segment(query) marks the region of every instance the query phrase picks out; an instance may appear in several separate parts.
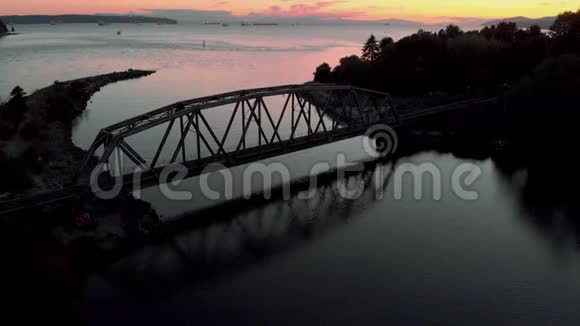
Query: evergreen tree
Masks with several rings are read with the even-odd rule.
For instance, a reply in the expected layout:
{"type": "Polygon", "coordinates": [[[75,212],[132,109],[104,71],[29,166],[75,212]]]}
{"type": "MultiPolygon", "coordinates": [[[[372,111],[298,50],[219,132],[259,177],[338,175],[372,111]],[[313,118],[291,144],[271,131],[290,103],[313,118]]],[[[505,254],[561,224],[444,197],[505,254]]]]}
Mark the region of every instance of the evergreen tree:
{"type": "Polygon", "coordinates": [[[8,28],[7,27],[1,19],[0,22],[0,34],[6,33],[8,32],[8,28]]]}
{"type": "Polygon", "coordinates": [[[376,61],[379,56],[380,52],[380,47],[374,35],[371,35],[370,37],[364,45],[363,47],[362,54],[362,59],[366,61],[372,62],[376,61]]]}

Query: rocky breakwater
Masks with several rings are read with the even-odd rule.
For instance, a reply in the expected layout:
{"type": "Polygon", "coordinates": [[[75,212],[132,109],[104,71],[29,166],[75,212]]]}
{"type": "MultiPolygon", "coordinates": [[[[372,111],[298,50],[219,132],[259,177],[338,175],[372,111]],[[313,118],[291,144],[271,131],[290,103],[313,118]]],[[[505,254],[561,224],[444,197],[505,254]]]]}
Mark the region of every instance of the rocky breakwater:
{"type": "Polygon", "coordinates": [[[0,106],[0,173],[3,180],[0,189],[2,196],[18,196],[35,194],[63,188],[73,183],[77,170],[85,155],[85,151],[75,146],[71,140],[73,121],[86,109],[88,102],[93,95],[106,85],[121,81],[144,77],[152,74],[156,71],[130,69],[122,72],[116,72],[63,82],[56,82],[52,85],[38,90],[27,96],[20,87],[14,89],[8,102],[0,106]]]}

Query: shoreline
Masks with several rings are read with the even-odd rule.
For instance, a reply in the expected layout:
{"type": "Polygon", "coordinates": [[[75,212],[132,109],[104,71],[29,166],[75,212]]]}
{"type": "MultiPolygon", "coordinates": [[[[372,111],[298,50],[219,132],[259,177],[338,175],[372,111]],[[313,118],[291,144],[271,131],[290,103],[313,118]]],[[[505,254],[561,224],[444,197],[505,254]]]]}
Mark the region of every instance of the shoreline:
{"type": "Polygon", "coordinates": [[[0,33],[0,38],[7,36],[11,36],[18,35],[21,33],[12,32],[9,32],[5,33],[0,33]]]}
{"type": "MultiPolygon", "coordinates": [[[[62,188],[74,181],[75,170],[83,159],[86,152],[72,143],[72,127],[75,120],[85,111],[91,97],[103,87],[117,82],[140,78],[154,74],[154,70],[130,70],[93,76],[62,82],[57,81],[52,85],[38,90],[24,98],[27,110],[10,139],[0,140],[0,164],[9,161],[16,161],[18,167],[23,169],[23,174],[30,177],[31,186],[23,192],[15,191],[11,194],[26,195],[35,194],[62,188]],[[33,133],[32,137],[26,133],[33,133]]],[[[0,111],[8,109],[9,103],[0,105],[0,111]]]]}

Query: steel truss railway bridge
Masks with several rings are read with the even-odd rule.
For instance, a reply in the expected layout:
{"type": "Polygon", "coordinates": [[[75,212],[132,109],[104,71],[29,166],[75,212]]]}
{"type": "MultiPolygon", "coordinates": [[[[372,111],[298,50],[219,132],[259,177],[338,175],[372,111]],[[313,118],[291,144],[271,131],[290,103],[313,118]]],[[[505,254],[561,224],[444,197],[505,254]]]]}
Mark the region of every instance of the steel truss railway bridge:
{"type": "Polygon", "coordinates": [[[471,105],[496,100],[492,98],[479,98],[431,108],[398,112],[392,103],[389,94],[372,90],[342,85],[316,84],[301,84],[243,90],[178,102],[131,118],[104,128],[100,131],[89,148],[78,174],[78,183],[53,192],[0,202],[0,215],[16,212],[28,208],[54,204],[78,196],[79,190],[87,188],[95,171],[106,180],[101,189],[112,188],[121,177],[123,187],[129,191],[137,180],[143,188],[159,184],[159,177],[165,167],[178,163],[186,167],[188,177],[202,174],[206,166],[215,162],[225,167],[232,167],[344,140],[363,135],[371,127],[377,125],[387,125],[393,128],[402,127],[408,122],[440,113],[465,108],[471,105]],[[139,178],[134,178],[137,170],[139,178]]]}
{"type": "Polygon", "coordinates": [[[113,176],[122,177],[124,186],[133,184],[135,168],[140,171],[140,182],[156,182],[161,172],[166,166],[177,163],[184,165],[188,171],[188,176],[200,175],[208,164],[218,163],[226,167],[231,167],[335,142],[362,135],[371,127],[380,124],[397,127],[406,122],[420,117],[454,109],[466,105],[462,103],[399,114],[393,106],[389,94],[351,86],[314,84],[303,84],[243,90],[183,101],[114,124],[101,130],[89,149],[83,167],[85,177],[94,164],[95,156],[99,167],[113,176]],[[155,142],[140,151],[130,144],[129,140],[156,128],[158,132],[153,138],[155,142]],[[208,118],[219,110],[219,120],[208,118]]]}

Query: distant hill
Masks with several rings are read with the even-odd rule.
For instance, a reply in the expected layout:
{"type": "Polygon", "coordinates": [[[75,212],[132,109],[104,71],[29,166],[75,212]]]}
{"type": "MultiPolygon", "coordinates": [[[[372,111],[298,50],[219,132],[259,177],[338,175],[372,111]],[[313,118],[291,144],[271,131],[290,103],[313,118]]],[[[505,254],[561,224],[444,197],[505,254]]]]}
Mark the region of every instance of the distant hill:
{"type": "Polygon", "coordinates": [[[415,26],[424,25],[424,24],[419,22],[407,20],[397,19],[388,19],[386,20],[380,21],[387,25],[407,26],[415,26]]]}
{"type": "Polygon", "coordinates": [[[25,15],[21,16],[0,16],[0,19],[6,22],[14,25],[17,24],[44,24],[57,23],[61,24],[76,23],[91,23],[96,24],[100,22],[105,24],[122,23],[143,23],[172,24],[177,24],[176,20],[165,18],[138,16],[106,15],[25,15]]]}
{"type": "Polygon", "coordinates": [[[549,29],[556,19],[556,17],[546,17],[535,19],[519,16],[521,17],[514,17],[494,20],[488,21],[482,24],[482,26],[487,26],[496,25],[501,22],[512,22],[516,23],[519,27],[524,28],[528,28],[533,25],[537,25],[544,29],[549,29]]]}

